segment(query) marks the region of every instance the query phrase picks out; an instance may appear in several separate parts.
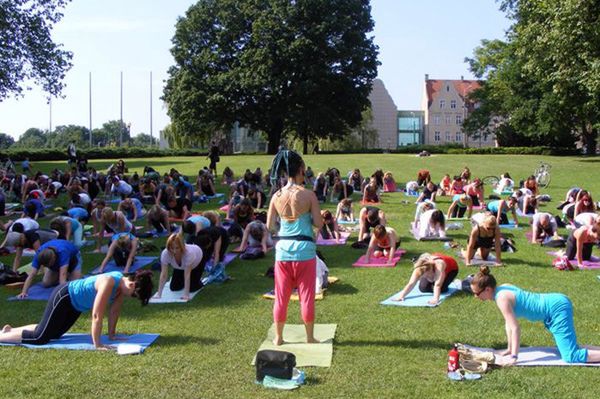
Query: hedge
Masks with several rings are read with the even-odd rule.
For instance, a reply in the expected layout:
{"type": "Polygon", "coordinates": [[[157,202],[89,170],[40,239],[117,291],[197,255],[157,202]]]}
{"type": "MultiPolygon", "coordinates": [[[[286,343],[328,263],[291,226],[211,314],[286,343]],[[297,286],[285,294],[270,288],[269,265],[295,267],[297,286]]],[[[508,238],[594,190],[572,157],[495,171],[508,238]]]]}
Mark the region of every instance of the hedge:
{"type": "Polygon", "coordinates": [[[401,147],[387,151],[383,149],[372,149],[349,151],[320,151],[319,154],[348,154],[371,153],[376,154],[387,153],[410,154],[417,154],[422,151],[426,151],[432,154],[498,154],[521,155],[553,155],[557,156],[580,155],[580,151],[576,149],[566,148],[557,148],[540,146],[536,147],[494,147],[472,148],[464,148],[459,145],[436,146],[430,145],[419,145],[417,146],[407,146],[401,147]]]}
{"type": "MultiPolygon", "coordinates": [[[[90,159],[112,159],[110,160],[125,158],[147,158],[177,156],[206,156],[208,152],[202,149],[163,149],[144,147],[96,147],[98,148],[80,149],[77,150],[78,155],[83,155],[90,159]]],[[[66,149],[51,148],[45,149],[17,149],[0,150],[0,158],[10,157],[14,161],[20,161],[28,157],[30,161],[39,161],[68,160],[66,149]]]]}

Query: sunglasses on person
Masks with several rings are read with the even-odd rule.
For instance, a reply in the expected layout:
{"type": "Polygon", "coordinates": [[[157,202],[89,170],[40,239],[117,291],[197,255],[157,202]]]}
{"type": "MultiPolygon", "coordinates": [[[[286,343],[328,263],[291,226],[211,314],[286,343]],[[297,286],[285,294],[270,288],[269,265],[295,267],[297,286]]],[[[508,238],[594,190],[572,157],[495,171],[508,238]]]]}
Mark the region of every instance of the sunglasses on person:
{"type": "Polygon", "coordinates": [[[479,297],[485,290],[485,288],[477,292],[473,291],[473,295],[476,297],[479,297]]]}

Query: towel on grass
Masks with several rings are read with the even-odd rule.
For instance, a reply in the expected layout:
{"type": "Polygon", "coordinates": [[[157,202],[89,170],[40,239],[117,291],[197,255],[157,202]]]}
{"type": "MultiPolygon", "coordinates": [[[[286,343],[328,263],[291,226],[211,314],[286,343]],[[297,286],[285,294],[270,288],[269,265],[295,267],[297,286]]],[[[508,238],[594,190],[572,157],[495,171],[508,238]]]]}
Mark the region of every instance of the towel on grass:
{"type": "Polygon", "coordinates": [[[387,260],[390,259],[386,256],[376,258],[372,256],[367,264],[366,259],[366,255],[362,255],[353,265],[355,267],[371,267],[375,268],[384,267],[395,267],[400,260],[402,256],[406,251],[402,249],[397,249],[394,255],[394,257],[391,263],[387,260]]]}
{"type": "Polygon", "coordinates": [[[422,293],[417,285],[406,295],[403,301],[398,301],[394,299],[397,298],[401,291],[380,302],[381,305],[413,307],[433,307],[437,306],[447,298],[461,290],[461,281],[456,278],[449,286],[447,291],[441,294],[438,304],[434,305],[428,303],[433,297],[433,293],[422,293]]]}

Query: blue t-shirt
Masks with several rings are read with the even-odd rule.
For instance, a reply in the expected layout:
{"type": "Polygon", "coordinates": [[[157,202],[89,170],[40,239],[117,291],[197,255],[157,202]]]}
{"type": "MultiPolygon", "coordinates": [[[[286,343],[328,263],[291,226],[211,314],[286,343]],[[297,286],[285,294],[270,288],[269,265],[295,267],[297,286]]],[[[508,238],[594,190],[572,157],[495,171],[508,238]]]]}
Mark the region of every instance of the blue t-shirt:
{"type": "Polygon", "coordinates": [[[68,284],[68,290],[73,307],[80,312],[84,312],[92,309],[97,293],[95,286],[98,276],[108,275],[114,279],[115,284],[114,284],[110,298],[110,303],[112,303],[116,295],[116,291],[124,274],[117,272],[109,272],[111,273],[101,274],[73,281],[68,284]]]}
{"type": "Polygon", "coordinates": [[[69,241],[61,239],[54,239],[56,240],[51,240],[40,246],[33,259],[32,263],[32,267],[36,269],[40,268],[38,257],[39,253],[47,248],[53,248],[57,256],[54,264],[48,265],[43,265],[54,271],[58,272],[61,267],[68,266],[74,267],[78,263],[79,249],[69,241]]]}
{"type": "MultiPolygon", "coordinates": [[[[491,212],[495,214],[499,213],[498,212],[500,201],[501,200],[496,200],[489,202],[487,205],[487,209],[491,212]]],[[[504,209],[503,208],[502,213],[506,213],[506,209],[504,209]]]]}
{"type": "Polygon", "coordinates": [[[211,226],[211,223],[209,219],[203,216],[199,215],[194,215],[187,218],[187,221],[189,221],[193,223],[201,223],[203,227],[203,228],[207,228],[211,226]]]}
{"type": "Polygon", "coordinates": [[[122,236],[129,236],[130,240],[132,240],[136,238],[132,233],[126,232],[120,232],[122,233],[117,233],[112,235],[110,240],[112,244],[112,242],[117,240],[122,236]]]}
{"type": "Polygon", "coordinates": [[[67,211],[69,217],[79,220],[85,219],[89,217],[89,214],[87,210],[83,208],[79,207],[75,207],[70,209],[67,211]]]}

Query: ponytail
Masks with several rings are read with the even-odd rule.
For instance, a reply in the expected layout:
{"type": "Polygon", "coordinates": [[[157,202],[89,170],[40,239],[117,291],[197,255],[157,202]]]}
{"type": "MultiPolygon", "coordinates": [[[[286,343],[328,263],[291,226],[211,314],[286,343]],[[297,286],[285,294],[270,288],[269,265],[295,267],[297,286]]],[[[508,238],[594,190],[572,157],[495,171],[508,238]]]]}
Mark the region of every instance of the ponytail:
{"type": "Polygon", "coordinates": [[[472,284],[476,286],[479,290],[483,290],[489,287],[495,289],[497,284],[495,277],[491,274],[488,266],[481,266],[478,273],[476,273],[473,279],[472,284]]]}
{"type": "Polygon", "coordinates": [[[276,185],[278,178],[282,176],[293,177],[297,175],[304,163],[301,156],[296,152],[291,150],[281,149],[275,156],[272,163],[270,177],[271,184],[276,185]]]}

